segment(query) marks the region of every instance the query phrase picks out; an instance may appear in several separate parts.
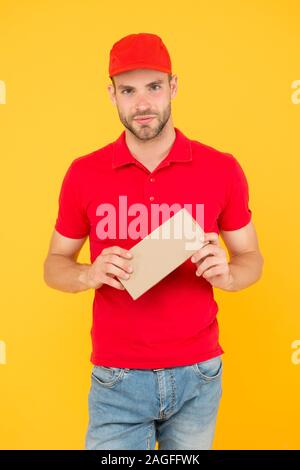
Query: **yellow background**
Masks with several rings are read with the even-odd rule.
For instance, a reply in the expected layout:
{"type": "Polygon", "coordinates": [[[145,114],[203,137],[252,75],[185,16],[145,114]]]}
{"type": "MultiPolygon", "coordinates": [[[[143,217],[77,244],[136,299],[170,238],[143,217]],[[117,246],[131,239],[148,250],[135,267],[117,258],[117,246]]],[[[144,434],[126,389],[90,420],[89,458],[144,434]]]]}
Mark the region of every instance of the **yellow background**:
{"type": "MultiPolygon", "coordinates": [[[[265,260],[264,275],[260,282],[240,292],[228,293],[214,289],[219,308],[220,341],[224,349],[223,395],[219,412],[214,445],[215,449],[300,449],[299,427],[300,353],[292,348],[292,343],[300,338],[299,234],[299,136],[300,98],[292,101],[292,82],[299,79],[300,6],[298,1],[195,1],[175,2],[154,0],[150,3],[94,0],[16,1],[0,1],[0,79],[6,84],[6,104],[0,105],[1,205],[1,253],[0,340],[6,343],[6,364],[0,365],[0,448],[5,449],[83,449],[87,423],[87,398],[90,382],[90,333],[93,290],[71,295],[48,288],[43,281],[43,263],[57,214],[58,192],[67,167],[73,159],[103,146],[118,137],[123,128],[108,95],[108,55],[113,43],[129,33],[152,32],[161,36],[169,50],[179,86],[178,94],[172,104],[174,124],[190,137],[236,156],[246,173],[250,189],[250,205],[265,260]]],[[[87,242],[78,261],[89,262],[87,242]]]]}

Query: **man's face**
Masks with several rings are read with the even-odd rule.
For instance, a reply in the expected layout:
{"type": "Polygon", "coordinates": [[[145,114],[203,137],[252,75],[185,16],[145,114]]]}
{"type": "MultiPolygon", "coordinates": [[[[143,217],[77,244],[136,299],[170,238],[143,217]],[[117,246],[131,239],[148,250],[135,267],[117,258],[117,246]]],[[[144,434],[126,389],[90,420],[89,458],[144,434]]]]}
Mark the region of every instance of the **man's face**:
{"type": "Polygon", "coordinates": [[[112,84],[108,88],[112,102],[116,105],[120,119],[124,126],[134,134],[140,140],[149,140],[155,138],[162,130],[170,118],[171,112],[171,99],[177,94],[177,77],[175,74],[170,81],[167,73],[150,69],[138,69],[119,74],[113,77],[115,85],[115,90],[112,84]],[[151,119],[143,121],[137,120],[147,116],[151,116],[151,119]]]}

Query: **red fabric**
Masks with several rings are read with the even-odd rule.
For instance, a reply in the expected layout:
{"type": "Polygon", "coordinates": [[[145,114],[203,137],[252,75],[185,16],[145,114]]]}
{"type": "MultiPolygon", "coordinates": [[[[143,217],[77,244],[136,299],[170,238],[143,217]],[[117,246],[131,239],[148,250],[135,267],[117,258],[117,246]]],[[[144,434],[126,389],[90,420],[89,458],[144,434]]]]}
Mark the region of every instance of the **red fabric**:
{"type": "Polygon", "coordinates": [[[136,34],[131,34],[122,38],[114,44],[110,52],[109,69],[109,75],[110,77],[123,72],[139,68],[145,68],[156,69],[168,73],[172,73],[171,68],[171,60],[168,51],[161,38],[155,34],[147,33],[140,33],[136,34]]]}
{"type": "MultiPolygon", "coordinates": [[[[170,152],[152,173],[132,156],[126,144],[124,130],[117,140],[89,154],[75,159],[70,165],[63,181],[59,198],[59,209],[55,227],[58,232],[69,238],[82,238],[89,235],[91,263],[108,246],[117,245],[129,250],[140,239],[118,238],[119,233],[117,224],[117,238],[102,240],[97,236],[96,229],[98,223],[103,217],[95,214],[100,203],[112,203],[118,209],[119,195],[127,195],[128,206],[135,203],[144,203],[151,213],[150,197],[154,197],[153,204],[193,204],[192,215],[195,219],[194,203],[204,204],[204,231],[235,230],[247,225],[251,218],[251,211],[248,206],[248,184],[241,166],[233,155],[221,152],[197,141],[189,139],[175,126],[176,138],[170,152]]],[[[95,290],[93,306],[93,320],[91,332],[93,350],[91,356],[91,362],[96,365],[135,368],[159,368],[181,366],[203,361],[224,353],[219,343],[219,334],[217,316],[218,306],[214,298],[212,285],[203,278],[195,275],[195,265],[189,259],[136,300],[132,299],[126,290],[121,291],[106,284],[95,290]]],[[[128,216],[128,223],[137,216],[128,216]]]]}

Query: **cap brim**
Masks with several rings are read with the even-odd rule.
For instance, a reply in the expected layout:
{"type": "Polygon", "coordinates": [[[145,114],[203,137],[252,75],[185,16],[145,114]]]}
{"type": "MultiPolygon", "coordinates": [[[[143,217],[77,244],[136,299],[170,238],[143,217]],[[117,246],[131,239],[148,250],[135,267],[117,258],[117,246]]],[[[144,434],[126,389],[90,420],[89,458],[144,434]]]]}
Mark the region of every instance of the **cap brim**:
{"type": "Polygon", "coordinates": [[[171,72],[167,67],[161,66],[155,66],[146,62],[142,62],[144,63],[136,63],[128,65],[125,67],[121,67],[117,69],[114,70],[112,74],[109,75],[110,78],[116,75],[124,72],[133,70],[138,69],[151,69],[161,71],[167,73],[171,73],[171,72]]]}

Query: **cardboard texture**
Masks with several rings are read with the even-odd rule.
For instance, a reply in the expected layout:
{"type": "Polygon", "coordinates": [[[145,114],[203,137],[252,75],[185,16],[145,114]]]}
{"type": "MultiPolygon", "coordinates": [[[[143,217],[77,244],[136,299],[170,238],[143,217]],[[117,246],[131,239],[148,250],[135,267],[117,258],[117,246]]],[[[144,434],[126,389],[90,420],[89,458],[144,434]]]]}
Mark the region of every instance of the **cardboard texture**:
{"type": "Polygon", "coordinates": [[[182,208],[174,215],[154,230],[129,250],[133,254],[133,258],[129,261],[133,268],[133,272],[128,280],[117,277],[134,300],[135,300],[183,263],[204,245],[204,231],[186,209],[182,208]]]}

